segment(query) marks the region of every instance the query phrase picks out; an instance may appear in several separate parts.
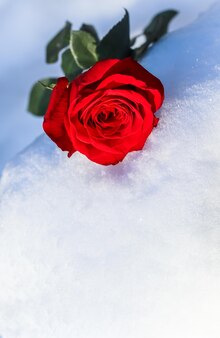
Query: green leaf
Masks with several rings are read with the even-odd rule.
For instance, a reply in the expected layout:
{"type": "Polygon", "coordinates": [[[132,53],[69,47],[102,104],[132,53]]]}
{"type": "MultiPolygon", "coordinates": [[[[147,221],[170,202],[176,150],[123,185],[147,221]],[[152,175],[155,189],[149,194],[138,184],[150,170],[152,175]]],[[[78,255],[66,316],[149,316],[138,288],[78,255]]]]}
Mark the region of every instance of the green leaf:
{"type": "MultiPolygon", "coordinates": [[[[143,33],[147,38],[146,42],[139,47],[133,50],[133,56],[136,60],[137,59],[141,58],[146,52],[149,46],[153,43],[157,42],[161,37],[167,33],[170,21],[179,13],[175,10],[166,10],[156,15],[152,20],[148,26],[147,25],[143,31],[143,33]]],[[[136,37],[132,40],[133,44],[136,40],[136,37]]]]}
{"type": "Polygon", "coordinates": [[[178,13],[176,10],[166,10],[156,15],[152,20],[149,25],[145,28],[143,32],[146,36],[148,40],[148,43],[150,43],[154,42],[158,40],[164,35],[166,34],[168,30],[168,26],[170,22],[178,13]]]}
{"type": "Polygon", "coordinates": [[[61,67],[65,75],[68,79],[70,81],[71,81],[78,75],[82,72],[82,68],[78,67],[78,66],[70,50],[71,49],[68,49],[64,51],[62,55],[62,60],[61,67]]]}
{"type": "Polygon", "coordinates": [[[98,60],[96,52],[96,42],[93,36],[90,34],[84,31],[72,31],[71,34],[70,45],[70,49],[73,56],[79,68],[86,69],[92,66],[98,60]]]}
{"type": "Polygon", "coordinates": [[[57,79],[55,78],[47,78],[49,79],[44,79],[34,84],[31,90],[29,97],[28,107],[28,111],[35,115],[40,116],[41,116],[45,115],[49,102],[51,93],[51,89],[46,88],[52,84],[56,83],[57,79]]]}
{"type": "Polygon", "coordinates": [[[130,32],[129,19],[129,15],[127,10],[125,10],[125,14],[122,20],[115,25],[100,42],[97,47],[97,52],[100,60],[111,58],[117,58],[122,59],[131,55],[130,44],[130,32]]]}
{"type": "Polygon", "coordinates": [[[59,52],[64,48],[68,46],[70,39],[71,26],[72,26],[70,22],[67,21],[63,29],[60,30],[56,35],[48,44],[46,48],[46,62],[49,63],[54,63],[59,60],[58,59],[59,52]]]}
{"type": "Polygon", "coordinates": [[[91,34],[93,36],[97,43],[99,42],[99,37],[97,32],[94,26],[89,24],[83,23],[81,27],[80,28],[81,31],[84,31],[91,34]]]}
{"type": "Polygon", "coordinates": [[[48,85],[48,79],[44,80],[39,80],[38,82],[45,88],[50,90],[54,90],[52,89],[55,87],[56,83],[49,83],[48,85]]]}

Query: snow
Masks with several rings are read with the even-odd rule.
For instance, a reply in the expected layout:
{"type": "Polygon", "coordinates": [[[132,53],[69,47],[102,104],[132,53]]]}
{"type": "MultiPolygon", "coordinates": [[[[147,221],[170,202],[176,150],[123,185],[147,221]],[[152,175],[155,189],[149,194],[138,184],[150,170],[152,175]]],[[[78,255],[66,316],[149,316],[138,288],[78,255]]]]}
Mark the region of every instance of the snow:
{"type": "Polygon", "coordinates": [[[160,123],[151,135],[143,151],[129,154],[123,162],[116,166],[103,167],[89,161],[82,155],[76,152],[69,160],[44,134],[13,160],[4,170],[0,186],[1,195],[0,218],[0,337],[5,338],[104,338],[219,338],[220,266],[219,194],[220,172],[219,144],[220,140],[220,62],[219,58],[220,48],[220,2],[190,25],[166,36],[143,61],[143,65],[160,77],[166,88],[166,101],[160,112],[160,123]]]}
{"type": "Polygon", "coordinates": [[[148,1],[142,0],[112,0],[107,2],[100,0],[65,0],[64,4],[57,0],[39,0],[35,1],[25,0],[14,1],[6,0],[0,0],[0,14],[1,22],[0,39],[2,47],[1,54],[0,85],[1,89],[0,98],[1,107],[0,120],[0,172],[6,162],[31,142],[42,132],[42,120],[33,116],[26,112],[28,94],[33,83],[41,78],[60,75],[59,65],[45,65],[44,51],[46,44],[50,39],[63,25],[67,19],[72,22],[76,28],[84,21],[96,24],[102,36],[123,14],[123,6],[130,11],[132,32],[138,31],[159,11],[169,8],[177,8],[181,14],[171,23],[171,30],[182,26],[191,21],[201,12],[208,8],[215,0],[169,0],[165,2],[161,0],[148,1]]]}

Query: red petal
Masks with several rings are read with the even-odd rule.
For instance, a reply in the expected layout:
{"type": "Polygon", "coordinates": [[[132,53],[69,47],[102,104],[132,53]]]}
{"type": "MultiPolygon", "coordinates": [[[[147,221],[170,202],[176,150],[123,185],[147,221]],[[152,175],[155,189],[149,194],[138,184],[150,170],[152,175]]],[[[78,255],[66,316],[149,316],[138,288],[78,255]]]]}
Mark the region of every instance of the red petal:
{"type": "Polygon", "coordinates": [[[85,87],[94,83],[101,80],[112,67],[113,66],[119,62],[121,60],[115,59],[106,59],[108,60],[99,61],[88,70],[80,75],[72,81],[71,98],[71,99],[77,97],[78,92],[83,88],[84,89],[85,87]]]}
{"type": "Polygon", "coordinates": [[[148,71],[137,62],[131,58],[128,58],[121,60],[112,67],[110,71],[111,74],[108,74],[108,76],[112,74],[116,74],[118,73],[132,76],[136,79],[138,79],[144,82],[145,82],[146,86],[151,92],[151,88],[154,96],[154,102],[156,110],[158,110],[161,106],[163,102],[164,98],[164,88],[160,80],[148,71]]]}
{"type": "Polygon", "coordinates": [[[69,103],[69,97],[68,80],[64,77],[58,79],[57,83],[52,92],[49,105],[47,111],[45,115],[43,124],[43,128],[45,132],[57,145],[59,147],[64,151],[69,151],[70,156],[74,151],[73,146],[66,129],[64,123],[68,109],[69,103]]]}

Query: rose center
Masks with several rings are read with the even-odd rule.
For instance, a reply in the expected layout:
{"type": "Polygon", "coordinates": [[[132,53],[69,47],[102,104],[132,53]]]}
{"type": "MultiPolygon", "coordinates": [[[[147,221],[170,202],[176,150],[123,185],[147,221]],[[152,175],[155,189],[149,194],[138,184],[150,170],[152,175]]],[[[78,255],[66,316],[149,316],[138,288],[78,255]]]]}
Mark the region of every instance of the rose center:
{"type": "Polygon", "coordinates": [[[112,111],[107,112],[104,111],[100,112],[97,116],[97,121],[101,123],[103,122],[105,123],[113,121],[116,117],[117,119],[117,115],[116,111],[112,112],[112,111]]]}

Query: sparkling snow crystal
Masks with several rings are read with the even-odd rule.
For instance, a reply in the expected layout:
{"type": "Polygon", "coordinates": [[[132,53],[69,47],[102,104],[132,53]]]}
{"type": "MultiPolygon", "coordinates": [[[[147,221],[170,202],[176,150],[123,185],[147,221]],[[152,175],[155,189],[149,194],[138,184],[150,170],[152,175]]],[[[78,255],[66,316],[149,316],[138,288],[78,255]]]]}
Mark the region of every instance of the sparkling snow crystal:
{"type": "Polygon", "coordinates": [[[168,35],[151,50],[143,65],[158,76],[165,85],[166,95],[165,103],[160,112],[160,122],[149,138],[143,151],[129,154],[121,164],[107,167],[96,165],[77,152],[69,160],[46,136],[42,136],[21,154],[4,170],[0,186],[1,195],[0,218],[0,336],[7,338],[220,338],[219,312],[220,294],[220,233],[219,204],[220,162],[219,154],[220,130],[220,4],[215,6],[191,25],[168,35]]]}

